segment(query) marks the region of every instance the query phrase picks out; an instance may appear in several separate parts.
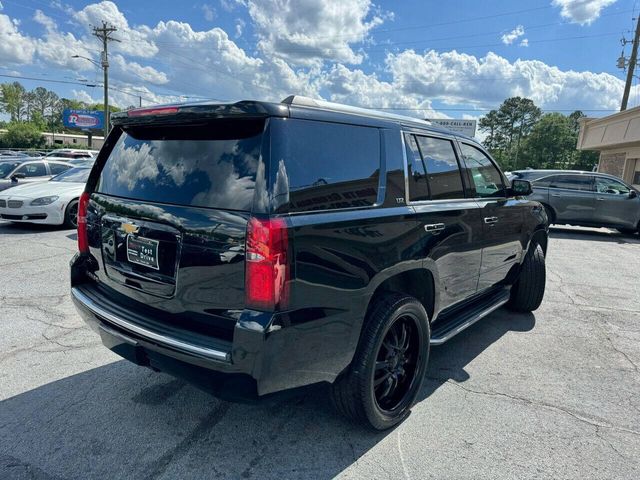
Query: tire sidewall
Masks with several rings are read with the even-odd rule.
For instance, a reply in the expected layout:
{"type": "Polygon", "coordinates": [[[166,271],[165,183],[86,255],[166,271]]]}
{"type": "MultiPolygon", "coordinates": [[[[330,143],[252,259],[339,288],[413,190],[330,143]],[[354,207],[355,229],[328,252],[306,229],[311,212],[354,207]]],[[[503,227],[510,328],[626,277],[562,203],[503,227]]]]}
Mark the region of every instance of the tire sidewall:
{"type": "Polygon", "coordinates": [[[430,350],[430,327],[427,313],[424,308],[417,300],[407,297],[406,301],[393,311],[384,322],[380,322],[376,336],[376,341],[373,348],[369,353],[363,377],[366,385],[362,387],[367,389],[363,397],[366,415],[370,423],[377,429],[387,429],[404,420],[409,414],[411,408],[414,404],[424,381],[430,350]],[[375,364],[377,355],[387,332],[397,319],[408,314],[415,318],[419,336],[419,344],[421,348],[415,374],[410,389],[402,403],[390,413],[381,409],[378,405],[374,396],[373,383],[375,364]]]}
{"type": "Polygon", "coordinates": [[[73,199],[75,200],[70,201],[65,209],[64,220],[64,225],[70,228],[76,228],[76,226],[71,220],[69,216],[70,211],[72,206],[78,204],[80,200],[76,199],[73,199]]]}

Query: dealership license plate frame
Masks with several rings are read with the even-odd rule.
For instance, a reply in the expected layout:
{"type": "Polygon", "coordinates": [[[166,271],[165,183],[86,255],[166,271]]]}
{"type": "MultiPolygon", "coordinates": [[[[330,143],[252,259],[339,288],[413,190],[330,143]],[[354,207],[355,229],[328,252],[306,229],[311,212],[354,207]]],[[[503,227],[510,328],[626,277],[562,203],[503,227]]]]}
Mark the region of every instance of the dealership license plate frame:
{"type": "Polygon", "coordinates": [[[126,245],[127,259],[130,263],[142,266],[156,270],[160,270],[158,254],[159,241],[129,234],[126,239],[126,245]],[[142,247],[145,247],[149,249],[149,253],[142,251],[142,247]],[[133,244],[134,248],[130,248],[133,244]]]}

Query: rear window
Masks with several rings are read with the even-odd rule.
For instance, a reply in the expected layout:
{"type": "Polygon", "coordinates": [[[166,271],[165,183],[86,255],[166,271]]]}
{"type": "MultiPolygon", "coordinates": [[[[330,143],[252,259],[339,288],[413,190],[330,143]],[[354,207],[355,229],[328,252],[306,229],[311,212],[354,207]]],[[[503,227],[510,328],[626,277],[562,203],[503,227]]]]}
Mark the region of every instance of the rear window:
{"type": "Polygon", "coordinates": [[[152,126],[126,128],[122,133],[102,169],[96,189],[100,193],[137,200],[193,206],[237,210],[250,210],[252,203],[261,148],[264,120],[228,121],[194,125],[152,126]]]}
{"type": "Polygon", "coordinates": [[[285,121],[275,122],[272,126],[271,176],[272,193],[277,212],[298,212],[320,210],[334,210],[338,209],[370,206],[376,204],[380,169],[380,135],[377,128],[295,119],[289,119],[285,121]]]}

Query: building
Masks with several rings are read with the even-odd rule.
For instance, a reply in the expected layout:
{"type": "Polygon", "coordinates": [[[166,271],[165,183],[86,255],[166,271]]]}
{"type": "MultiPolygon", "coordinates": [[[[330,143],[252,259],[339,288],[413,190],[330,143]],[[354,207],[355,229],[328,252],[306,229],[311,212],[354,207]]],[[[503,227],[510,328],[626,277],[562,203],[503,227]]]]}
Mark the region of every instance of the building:
{"type": "Polygon", "coordinates": [[[598,171],[614,175],[622,179],[626,182],[640,188],[640,107],[636,107],[601,118],[585,118],[580,120],[580,130],[577,147],[580,150],[594,150],[600,152],[598,171]]]}
{"type": "MultiPolygon", "coordinates": [[[[101,149],[104,142],[104,136],[92,136],[91,146],[89,146],[88,137],[86,134],[74,134],[60,133],[42,132],[42,135],[45,139],[45,143],[46,147],[63,146],[69,148],[89,148],[97,150],[101,149]]],[[[6,129],[0,129],[0,136],[8,132],[6,129]]]]}
{"type": "MultiPolygon", "coordinates": [[[[85,147],[88,148],[88,136],[85,134],[75,134],[59,133],[43,132],[42,134],[45,139],[47,147],[50,147],[63,145],[70,148],[76,147],[81,148],[85,147]]],[[[92,136],[91,147],[92,149],[99,150],[102,146],[104,142],[104,136],[92,136]]]]}

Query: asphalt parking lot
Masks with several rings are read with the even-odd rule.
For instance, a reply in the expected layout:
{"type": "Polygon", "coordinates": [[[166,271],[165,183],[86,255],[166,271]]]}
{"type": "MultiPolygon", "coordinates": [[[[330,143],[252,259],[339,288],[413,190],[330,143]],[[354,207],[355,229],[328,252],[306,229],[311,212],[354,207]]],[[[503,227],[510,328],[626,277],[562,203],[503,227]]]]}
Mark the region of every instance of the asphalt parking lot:
{"type": "Polygon", "coordinates": [[[549,247],[547,292],[543,305],[535,314],[519,315],[499,310],[443,346],[434,348],[424,390],[410,417],[395,430],[377,434],[349,424],[333,412],[320,387],[297,397],[258,406],[223,403],[179,380],[132,365],[109,352],[76,315],[68,294],[68,262],[75,249],[75,233],[69,230],[18,226],[0,222],[0,479],[133,478],[415,478],[640,478],[640,238],[604,230],[553,228],[549,247]]]}

